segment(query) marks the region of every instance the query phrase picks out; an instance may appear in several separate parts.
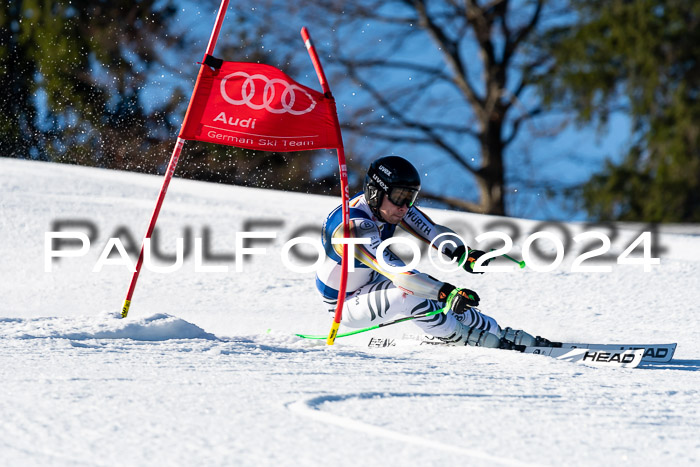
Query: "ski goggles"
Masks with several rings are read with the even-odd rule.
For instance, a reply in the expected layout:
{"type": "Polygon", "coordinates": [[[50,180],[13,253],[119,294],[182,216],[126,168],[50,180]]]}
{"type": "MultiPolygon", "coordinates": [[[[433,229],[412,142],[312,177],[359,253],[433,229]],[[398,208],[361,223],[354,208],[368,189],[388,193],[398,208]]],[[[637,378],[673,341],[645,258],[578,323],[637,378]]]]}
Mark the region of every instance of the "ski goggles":
{"type": "Polygon", "coordinates": [[[419,190],[415,189],[398,187],[394,187],[389,190],[388,195],[389,201],[396,206],[401,207],[405,205],[407,207],[412,207],[417,197],[419,190]]]}

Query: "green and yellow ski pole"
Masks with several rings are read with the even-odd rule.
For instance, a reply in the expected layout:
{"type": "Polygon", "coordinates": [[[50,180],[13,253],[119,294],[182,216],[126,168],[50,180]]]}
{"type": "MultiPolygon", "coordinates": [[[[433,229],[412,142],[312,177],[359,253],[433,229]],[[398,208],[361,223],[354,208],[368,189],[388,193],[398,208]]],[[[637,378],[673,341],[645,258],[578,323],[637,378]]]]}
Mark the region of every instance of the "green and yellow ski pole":
{"type": "MultiPolygon", "coordinates": [[[[525,268],[526,264],[525,261],[519,261],[506,254],[502,254],[504,255],[498,255],[504,257],[518,264],[521,269],[525,268]]],[[[463,262],[467,256],[469,252],[465,252],[459,260],[458,264],[462,267],[463,262]]],[[[470,263],[473,269],[475,262],[470,263]]],[[[492,252],[495,249],[491,249],[492,252]]]]}
{"type": "Polygon", "coordinates": [[[504,254],[500,256],[502,256],[518,264],[521,269],[524,268],[525,268],[526,265],[525,261],[519,261],[513,258],[506,254],[504,254]]]}
{"type": "MultiPolygon", "coordinates": [[[[419,318],[435,315],[443,312],[447,312],[448,307],[444,307],[433,311],[411,316],[401,318],[388,322],[361,329],[355,330],[349,332],[338,334],[334,337],[339,338],[357,334],[399,323],[419,318]]],[[[317,335],[295,334],[297,337],[308,339],[326,339],[327,335],[317,335]]]]}

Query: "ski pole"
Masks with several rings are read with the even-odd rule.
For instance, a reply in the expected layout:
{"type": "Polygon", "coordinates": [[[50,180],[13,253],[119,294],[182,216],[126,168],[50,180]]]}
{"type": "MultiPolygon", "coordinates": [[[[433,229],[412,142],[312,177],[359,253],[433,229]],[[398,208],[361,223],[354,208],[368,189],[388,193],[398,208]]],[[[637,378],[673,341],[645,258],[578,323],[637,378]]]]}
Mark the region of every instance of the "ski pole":
{"type": "MultiPolygon", "coordinates": [[[[518,264],[521,269],[525,267],[526,265],[525,261],[519,261],[506,254],[502,254],[504,255],[500,255],[518,264]]],[[[466,255],[466,251],[465,253],[459,261],[460,266],[463,264],[464,258],[466,255]]],[[[474,267],[475,263],[476,262],[472,262],[471,264],[472,268],[474,267]]],[[[489,250],[494,252],[494,249],[489,250]]]]}
{"type": "Polygon", "coordinates": [[[521,269],[525,267],[526,265],[525,261],[519,261],[513,258],[506,254],[501,255],[503,256],[519,265],[521,269]]]}
{"type": "MultiPolygon", "coordinates": [[[[437,310],[416,315],[400,318],[389,322],[383,323],[373,326],[336,335],[336,338],[344,337],[361,333],[387,326],[419,318],[435,315],[447,311],[449,307],[445,307],[437,310]]],[[[295,334],[297,337],[308,339],[326,339],[327,335],[313,335],[295,334]]]]}

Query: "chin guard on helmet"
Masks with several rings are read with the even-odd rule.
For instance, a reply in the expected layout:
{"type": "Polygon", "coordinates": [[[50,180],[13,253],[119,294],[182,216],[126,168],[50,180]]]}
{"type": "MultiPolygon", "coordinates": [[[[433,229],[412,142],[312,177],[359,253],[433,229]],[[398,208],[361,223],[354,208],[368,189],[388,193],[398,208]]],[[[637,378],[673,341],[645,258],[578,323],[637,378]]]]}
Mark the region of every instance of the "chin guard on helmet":
{"type": "Polygon", "coordinates": [[[364,191],[364,195],[367,202],[370,207],[374,209],[382,203],[380,201],[381,197],[381,193],[376,187],[372,186],[367,186],[364,191]]]}

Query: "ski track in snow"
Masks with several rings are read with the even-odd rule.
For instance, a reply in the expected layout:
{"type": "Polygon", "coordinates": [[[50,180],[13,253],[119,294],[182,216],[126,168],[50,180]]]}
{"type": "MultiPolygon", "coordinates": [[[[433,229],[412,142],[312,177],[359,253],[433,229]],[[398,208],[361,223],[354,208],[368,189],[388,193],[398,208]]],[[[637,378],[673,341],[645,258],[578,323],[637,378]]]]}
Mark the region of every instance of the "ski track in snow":
{"type": "MultiPolygon", "coordinates": [[[[192,257],[174,274],[142,272],[128,320],[118,316],[130,275],[123,267],[107,266],[99,273],[90,272],[110,234],[124,224],[140,239],[162,180],[158,177],[0,158],[0,219],[3,307],[0,311],[0,382],[0,457],[5,465],[244,465],[254,466],[387,464],[392,465],[693,465],[699,461],[700,332],[699,325],[700,230],[687,227],[663,234],[663,263],[650,273],[618,265],[610,274],[571,274],[565,267],[544,275],[528,271],[470,277],[421,268],[450,282],[472,286],[483,297],[483,310],[502,323],[561,340],[624,342],[679,342],[674,361],[632,369],[592,368],[538,356],[478,348],[413,347],[376,349],[357,346],[358,339],[339,339],[334,347],[290,336],[294,332],[327,333],[329,320],[319,309],[311,275],[290,274],[279,263],[279,248],[298,225],[320,223],[337,199],[173,180],[159,222],[165,252],[173,252],[173,239],[189,226],[198,234],[204,225],[212,229],[212,251],[232,253],[234,233],[249,219],[286,219],[266,257],[247,261],[244,272],[194,274],[192,257]],[[44,272],[44,234],[56,219],[92,219],[101,230],[87,257],[57,260],[51,273],[44,272]]],[[[457,219],[478,224],[484,217],[430,210],[434,220],[457,219]]],[[[405,322],[375,335],[399,337],[416,329],[405,322]]],[[[531,221],[518,221],[523,232],[534,227],[531,221]]],[[[621,233],[634,239],[636,227],[621,233]]]]}
{"type": "MultiPolygon", "coordinates": [[[[414,446],[422,446],[429,449],[435,449],[449,453],[460,454],[469,458],[481,460],[497,465],[524,466],[538,465],[521,462],[502,456],[491,455],[474,449],[467,449],[418,436],[404,434],[369,424],[356,421],[346,417],[342,417],[319,410],[318,406],[324,403],[346,400],[350,398],[368,399],[406,397],[414,398],[429,397],[440,397],[440,395],[408,393],[404,394],[390,393],[364,393],[360,394],[329,397],[319,397],[304,401],[298,401],[288,405],[290,410],[303,416],[328,424],[355,431],[377,437],[381,437],[414,446]]],[[[454,396],[466,397],[471,395],[460,394],[454,396]]],[[[480,394],[474,397],[482,397],[480,394]]]]}

